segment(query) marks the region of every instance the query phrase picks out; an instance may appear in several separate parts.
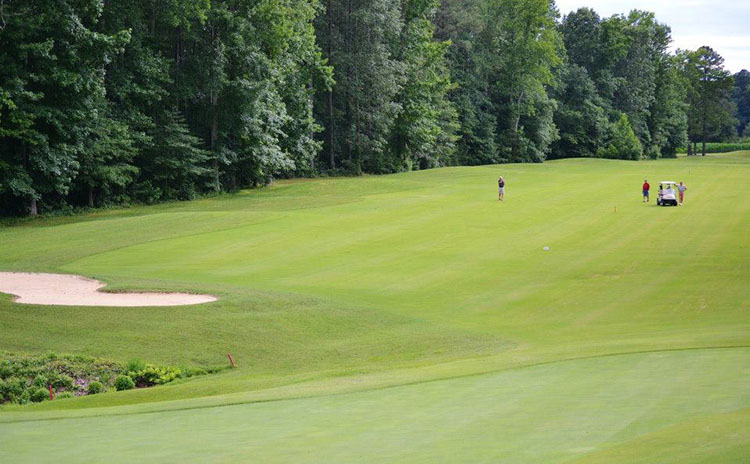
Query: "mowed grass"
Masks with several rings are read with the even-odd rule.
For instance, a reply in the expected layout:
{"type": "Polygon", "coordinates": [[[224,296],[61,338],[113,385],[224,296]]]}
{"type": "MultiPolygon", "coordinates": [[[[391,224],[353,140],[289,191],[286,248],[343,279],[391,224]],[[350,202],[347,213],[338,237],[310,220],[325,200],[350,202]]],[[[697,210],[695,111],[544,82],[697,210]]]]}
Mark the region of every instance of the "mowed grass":
{"type": "Polygon", "coordinates": [[[107,281],[113,289],[160,289],[215,293],[222,299],[212,304],[174,308],[89,308],[24,306],[0,295],[0,350],[80,353],[122,360],[138,357],[152,362],[201,365],[223,365],[230,350],[241,368],[169,386],[0,410],[0,461],[113,462],[148,456],[161,461],[254,462],[563,462],[739,462],[750,453],[750,396],[749,199],[750,151],[731,154],[655,161],[562,160],[543,164],[449,168],[379,177],[281,182],[272,188],[186,203],[107,211],[71,219],[49,220],[0,229],[0,269],[78,273],[107,281]],[[640,184],[647,177],[655,190],[659,180],[683,180],[689,187],[685,208],[661,208],[640,202],[640,184]],[[501,172],[508,182],[506,202],[496,201],[496,178],[501,172]]]}

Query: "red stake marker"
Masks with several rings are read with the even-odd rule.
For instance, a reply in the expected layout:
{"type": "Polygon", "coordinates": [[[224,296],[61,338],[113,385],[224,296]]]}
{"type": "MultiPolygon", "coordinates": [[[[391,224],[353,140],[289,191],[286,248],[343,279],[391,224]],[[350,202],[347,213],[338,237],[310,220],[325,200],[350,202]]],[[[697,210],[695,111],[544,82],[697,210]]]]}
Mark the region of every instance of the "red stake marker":
{"type": "Polygon", "coordinates": [[[54,395],[53,390],[51,386],[52,385],[48,385],[49,392],[50,396],[50,400],[54,400],[54,395]]]}
{"type": "Polygon", "coordinates": [[[230,353],[227,353],[227,355],[233,368],[236,368],[236,366],[235,362],[230,351],[230,353]]]}

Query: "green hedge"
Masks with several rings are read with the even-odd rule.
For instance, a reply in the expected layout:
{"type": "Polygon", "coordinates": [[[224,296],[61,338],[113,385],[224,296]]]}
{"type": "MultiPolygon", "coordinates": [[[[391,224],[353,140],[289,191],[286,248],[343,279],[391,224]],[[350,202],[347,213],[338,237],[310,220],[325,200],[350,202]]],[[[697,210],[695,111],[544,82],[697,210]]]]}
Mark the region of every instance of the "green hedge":
{"type": "MultiPolygon", "coordinates": [[[[745,150],[750,150],[750,141],[744,141],[742,142],[712,142],[706,144],[706,153],[722,153],[745,150]]],[[[698,143],[697,148],[699,155],[702,149],[702,144],[698,143]]],[[[683,154],[687,152],[687,148],[682,148],[677,151],[683,154]]]]}

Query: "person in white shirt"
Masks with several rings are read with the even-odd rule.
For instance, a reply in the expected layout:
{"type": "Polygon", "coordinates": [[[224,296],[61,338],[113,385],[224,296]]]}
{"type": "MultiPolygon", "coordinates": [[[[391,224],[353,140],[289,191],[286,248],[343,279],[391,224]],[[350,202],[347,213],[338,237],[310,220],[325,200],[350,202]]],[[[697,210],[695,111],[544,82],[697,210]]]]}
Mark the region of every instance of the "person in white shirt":
{"type": "Polygon", "coordinates": [[[678,187],[677,185],[677,187],[679,194],[679,204],[681,207],[684,203],[684,193],[687,189],[687,188],[683,183],[681,180],[678,187]]]}

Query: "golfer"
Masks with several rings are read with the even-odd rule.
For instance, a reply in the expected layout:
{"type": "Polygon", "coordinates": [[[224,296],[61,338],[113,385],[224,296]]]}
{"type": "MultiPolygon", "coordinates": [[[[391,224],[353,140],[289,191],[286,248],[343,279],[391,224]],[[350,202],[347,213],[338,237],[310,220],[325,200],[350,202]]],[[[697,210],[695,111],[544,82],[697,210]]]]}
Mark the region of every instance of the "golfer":
{"type": "Polygon", "coordinates": [[[649,200],[649,196],[650,186],[646,178],[642,187],[643,201],[644,202],[648,202],[649,200]]]}
{"type": "Polygon", "coordinates": [[[683,183],[681,180],[678,187],[677,185],[677,188],[679,196],[679,204],[681,207],[684,203],[684,193],[687,189],[687,188],[683,183]]]}
{"type": "Polygon", "coordinates": [[[505,182],[503,177],[501,175],[498,180],[498,191],[499,199],[500,201],[504,201],[505,186],[505,182]]]}

